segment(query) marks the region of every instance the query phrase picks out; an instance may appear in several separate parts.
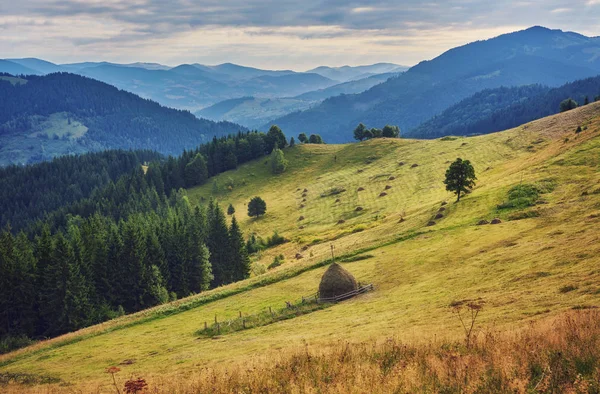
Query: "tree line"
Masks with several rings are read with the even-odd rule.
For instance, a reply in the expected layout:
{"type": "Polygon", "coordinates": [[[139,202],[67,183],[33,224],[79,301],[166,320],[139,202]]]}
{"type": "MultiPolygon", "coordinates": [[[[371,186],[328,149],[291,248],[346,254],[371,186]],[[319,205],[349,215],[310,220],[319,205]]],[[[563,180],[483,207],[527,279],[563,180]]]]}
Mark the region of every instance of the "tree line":
{"type": "Polygon", "coordinates": [[[372,128],[370,129],[362,123],[359,123],[353,132],[354,139],[360,141],[367,140],[375,138],[400,138],[400,127],[393,125],[387,125],[382,128],[384,129],[372,128]]]}

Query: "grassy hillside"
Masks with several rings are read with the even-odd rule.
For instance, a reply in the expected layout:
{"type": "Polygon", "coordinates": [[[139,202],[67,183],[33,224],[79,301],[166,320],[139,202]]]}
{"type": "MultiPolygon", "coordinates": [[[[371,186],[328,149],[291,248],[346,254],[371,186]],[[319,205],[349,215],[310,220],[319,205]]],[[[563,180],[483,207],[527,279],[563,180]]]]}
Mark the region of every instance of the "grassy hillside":
{"type": "Polygon", "coordinates": [[[481,298],[486,302],[477,327],[502,331],[526,326],[529,322],[556,316],[570,309],[583,309],[600,306],[600,251],[598,224],[600,217],[600,102],[503,132],[478,137],[436,140],[375,140],[353,145],[304,145],[285,150],[290,166],[283,175],[273,177],[264,161],[250,163],[216,177],[216,187],[210,184],[188,191],[193,204],[214,195],[223,205],[233,203],[246,234],[253,232],[266,238],[275,230],[291,241],[257,255],[255,266],[268,266],[276,255],[285,255],[284,265],[248,280],[70,334],[0,357],[0,378],[21,374],[24,380],[66,382],[75,384],[66,388],[56,387],[57,392],[81,388],[86,392],[110,391],[110,378],[104,368],[123,363],[120,378],[143,376],[153,386],[163,385],[165,392],[176,392],[178,387],[190,387],[213,368],[247,368],[251,365],[271,366],[270,357],[280,358],[306,348],[324,350],[339,347],[340,341],[361,342],[397,337],[412,343],[460,339],[462,328],[449,306],[454,301],[481,298]],[[220,321],[284,306],[284,301],[294,301],[315,292],[333,244],[342,264],[362,283],[373,283],[376,290],[357,298],[289,320],[211,338],[198,337],[196,331],[216,318],[220,321]],[[476,188],[457,205],[441,184],[446,167],[457,157],[472,160],[479,178],[476,188]],[[534,185],[541,193],[532,207],[498,209],[499,204],[507,203],[509,190],[518,185],[534,185]],[[257,220],[247,218],[245,203],[256,194],[267,201],[267,215],[257,220]],[[477,226],[480,219],[502,218],[501,224],[477,226]],[[434,218],[445,200],[443,215],[433,226],[426,225],[434,218]],[[322,197],[335,187],[347,189],[340,194],[322,197]],[[304,188],[307,194],[304,208],[300,208],[304,188]]]}

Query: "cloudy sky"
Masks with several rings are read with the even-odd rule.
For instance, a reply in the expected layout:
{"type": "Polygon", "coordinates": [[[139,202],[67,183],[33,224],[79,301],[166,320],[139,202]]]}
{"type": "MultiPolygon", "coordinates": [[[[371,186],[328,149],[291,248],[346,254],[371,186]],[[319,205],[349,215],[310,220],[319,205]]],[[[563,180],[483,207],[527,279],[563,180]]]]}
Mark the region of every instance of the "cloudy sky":
{"type": "Polygon", "coordinates": [[[172,65],[197,62],[207,64],[230,62],[265,68],[303,70],[319,65],[366,64],[385,61],[408,65],[434,57],[455,46],[536,25],[579,32],[591,36],[600,35],[600,0],[524,0],[520,1],[494,0],[403,1],[399,0],[368,1],[320,0],[21,0],[0,0],[0,58],[23,57],[40,57],[58,63],[82,61],[155,62],[172,65]]]}

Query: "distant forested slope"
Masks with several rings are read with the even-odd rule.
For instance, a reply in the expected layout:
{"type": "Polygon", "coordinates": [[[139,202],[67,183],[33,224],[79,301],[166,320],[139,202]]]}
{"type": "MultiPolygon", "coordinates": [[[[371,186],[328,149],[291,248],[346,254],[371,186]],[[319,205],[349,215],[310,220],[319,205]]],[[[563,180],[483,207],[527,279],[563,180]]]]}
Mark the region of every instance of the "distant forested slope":
{"type": "Polygon", "coordinates": [[[572,98],[580,105],[594,101],[600,98],[600,76],[576,81],[557,88],[551,89],[536,85],[513,88],[502,88],[485,90],[470,97],[451,107],[438,116],[423,124],[405,135],[415,138],[435,138],[447,135],[463,135],[484,134],[509,129],[534,120],[558,113],[560,109],[560,104],[564,99],[572,98]]]}
{"type": "Polygon", "coordinates": [[[36,162],[64,154],[109,149],[150,149],[165,154],[175,154],[209,140],[214,136],[221,136],[245,129],[241,126],[227,122],[214,122],[197,118],[189,112],[163,107],[157,103],[118,89],[110,85],[81,76],[65,73],[56,73],[43,76],[28,76],[25,84],[13,84],[9,81],[0,79],[0,133],[0,164],[36,162]]]}

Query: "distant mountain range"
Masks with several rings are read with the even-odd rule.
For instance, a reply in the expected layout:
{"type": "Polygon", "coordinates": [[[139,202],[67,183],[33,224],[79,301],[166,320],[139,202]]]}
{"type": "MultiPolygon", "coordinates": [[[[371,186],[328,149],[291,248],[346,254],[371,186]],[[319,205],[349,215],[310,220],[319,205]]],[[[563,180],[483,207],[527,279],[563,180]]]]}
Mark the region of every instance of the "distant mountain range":
{"type": "Polygon", "coordinates": [[[307,73],[316,73],[330,79],[345,82],[363,79],[378,74],[399,73],[407,70],[409,67],[399,65],[390,63],[377,63],[377,64],[361,66],[351,66],[333,67],[321,66],[307,71],[307,73]]]}
{"type": "Polygon", "coordinates": [[[258,128],[274,119],[295,112],[307,109],[318,104],[326,98],[344,94],[359,93],[400,74],[398,73],[383,73],[357,80],[341,83],[330,87],[309,92],[294,97],[276,98],[266,98],[248,97],[226,100],[196,112],[197,116],[217,121],[225,120],[241,124],[251,128],[258,128]]]}
{"type": "Polygon", "coordinates": [[[600,38],[588,37],[575,33],[538,27],[534,27],[526,30],[500,36],[489,40],[476,42],[450,50],[430,61],[422,62],[403,73],[362,93],[328,98],[318,105],[304,111],[293,113],[271,121],[261,127],[266,129],[270,123],[276,123],[289,134],[297,134],[301,132],[321,134],[327,142],[344,142],[352,140],[352,130],[360,121],[371,127],[382,127],[386,124],[397,124],[406,133],[460,101],[482,90],[506,86],[516,86],[538,84],[554,87],[576,80],[600,74],[600,38]]]}
{"type": "MultiPolygon", "coordinates": [[[[364,78],[385,72],[399,72],[405,68],[394,64],[384,63],[368,66],[351,67],[347,66],[338,68],[320,67],[313,72],[296,72],[289,70],[265,70],[228,63],[212,66],[197,64],[187,64],[171,67],[155,63],[142,63],[120,64],[105,62],[87,62],[67,64],[56,64],[36,58],[0,60],[0,71],[15,75],[43,75],[56,72],[68,72],[90,77],[136,94],[144,98],[148,98],[170,107],[189,110],[194,112],[225,100],[251,96],[264,99],[291,97],[315,91],[314,95],[321,98],[308,100],[321,100],[339,92],[350,93],[360,92],[373,86],[374,81],[364,82],[353,87],[343,87],[327,91],[327,88],[352,80],[364,78]],[[331,74],[334,78],[326,77],[331,74]]],[[[305,104],[292,108],[292,110],[305,109],[305,104]]],[[[280,112],[273,116],[281,116],[280,112]]]]}
{"type": "Polygon", "coordinates": [[[189,112],[163,107],[157,103],[118,89],[105,83],[74,74],[62,73],[54,73],[43,76],[30,76],[17,78],[0,74],[0,161],[0,165],[29,163],[47,160],[60,155],[117,148],[126,149],[150,149],[166,154],[179,154],[185,149],[190,149],[217,136],[247,130],[242,126],[226,122],[215,122],[197,118],[189,112]]]}

